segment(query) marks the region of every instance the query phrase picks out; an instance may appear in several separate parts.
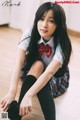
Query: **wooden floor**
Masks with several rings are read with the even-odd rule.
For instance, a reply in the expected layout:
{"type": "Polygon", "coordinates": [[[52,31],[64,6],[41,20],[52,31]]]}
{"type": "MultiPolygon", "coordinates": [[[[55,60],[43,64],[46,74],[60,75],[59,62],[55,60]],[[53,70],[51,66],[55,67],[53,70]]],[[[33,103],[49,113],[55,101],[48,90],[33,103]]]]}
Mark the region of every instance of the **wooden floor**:
{"type": "MultiPolygon", "coordinates": [[[[68,91],[63,95],[62,96],[55,99],[56,111],[57,120],[80,120],[80,38],[70,36],[72,44],[73,50],[70,63],[69,65],[71,77],[70,78],[70,85],[68,91]]],[[[6,94],[8,92],[10,80],[12,72],[15,62],[17,47],[17,45],[22,33],[20,32],[22,31],[12,29],[5,27],[0,27],[0,101],[6,94]]],[[[40,107],[37,97],[35,96],[33,99],[33,109],[32,113],[31,113],[26,117],[22,119],[24,120],[44,120],[43,114],[40,107]]],[[[18,99],[19,94],[21,85],[21,81],[19,81],[18,91],[17,92],[16,99],[18,99]]],[[[2,111],[0,107],[0,112],[2,111]]]]}

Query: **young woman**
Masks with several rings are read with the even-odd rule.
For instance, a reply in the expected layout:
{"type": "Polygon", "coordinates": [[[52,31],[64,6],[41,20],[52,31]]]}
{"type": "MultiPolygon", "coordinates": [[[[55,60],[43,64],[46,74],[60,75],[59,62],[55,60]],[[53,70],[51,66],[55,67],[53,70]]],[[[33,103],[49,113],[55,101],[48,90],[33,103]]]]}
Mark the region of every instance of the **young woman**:
{"type": "Polygon", "coordinates": [[[68,36],[67,31],[65,14],[63,8],[59,5],[54,3],[48,2],[46,2],[39,7],[36,13],[34,23],[32,28],[24,32],[21,39],[19,44],[19,48],[17,56],[16,66],[11,80],[10,88],[8,93],[3,99],[1,103],[1,105],[4,111],[8,111],[9,118],[13,120],[21,120],[22,116],[24,116],[31,112],[32,108],[32,97],[37,94],[44,116],[45,120],[56,120],[54,98],[62,94],[67,90],[69,83],[69,72],[68,65],[70,58],[72,48],[71,47],[71,43],[68,36]],[[15,101],[15,97],[19,78],[21,74],[21,70],[25,70],[26,74],[25,78],[23,82],[20,94],[19,101],[15,101]],[[23,64],[24,66],[24,61],[26,61],[25,69],[22,69],[23,64]]]}

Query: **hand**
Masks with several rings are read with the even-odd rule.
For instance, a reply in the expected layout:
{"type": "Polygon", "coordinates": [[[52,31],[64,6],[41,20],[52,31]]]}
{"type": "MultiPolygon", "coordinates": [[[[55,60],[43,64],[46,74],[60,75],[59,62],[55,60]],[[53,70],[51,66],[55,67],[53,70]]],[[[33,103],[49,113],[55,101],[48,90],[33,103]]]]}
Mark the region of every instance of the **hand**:
{"type": "Polygon", "coordinates": [[[8,108],[10,103],[15,99],[15,95],[13,93],[9,92],[2,100],[0,104],[0,105],[3,110],[3,111],[7,111],[8,108]]]}
{"type": "Polygon", "coordinates": [[[28,114],[28,113],[32,111],[32,97],[27,94],[23,97],[22,101],[20,105],[19,114],[20,116],[24,116],[28,114]]]}

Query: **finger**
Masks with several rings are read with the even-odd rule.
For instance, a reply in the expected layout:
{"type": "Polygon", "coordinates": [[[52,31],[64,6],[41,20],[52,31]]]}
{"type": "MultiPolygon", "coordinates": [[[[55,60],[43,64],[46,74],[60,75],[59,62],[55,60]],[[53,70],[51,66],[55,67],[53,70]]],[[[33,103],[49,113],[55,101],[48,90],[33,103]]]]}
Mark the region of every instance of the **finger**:
{"type": "Polygon", "coordinates": [[[19,110],[19,115],[22,116],[23,110],[23,108],[21,106],[19,110]]]}
{"type": "Polygon", "coordinates": [[[6,103],[3,109],[3,111],[7,111],[8,107],[9,107],[9,103],[6,103]]]}
{"type": "Polygon", "coordinates": [[[6,103],[6,101],[4,101],[2,105],[1,103],[1,106],[3,109],[6,103]]]}
{"type": "Polygon", "coordinates": [[[21,116],[23,116],[23,108],[21,108],[21,116]]]}
{"type": "Polygon", "coordinates": [[[27,106],[25,113],[26,113],[26,115],[29,113],[28,108],[27,106]]]}
{"type": "Polygon", "coordinates": [[[26,114],[26,107],[24,107],[23,106],[22,113],[21,112],[22,116],[25,116],[26,114]]]}
{"type": "Polygon", "coordinates": [[[28,108],[29,113],[30,112],[32,111],[32,107],[30,105],[28,108]]]}
{"type": "Polygon", "coordinates": [[[2,107],[3,111],[5,111],[6,106],[7,108],[7,103],[5,103],[2,107]]]}
{"type": "Polygon", "coordinates": [[[4,101],[3,99],[0,103],[1,105],[5,102],[4,101]]]}
{"type": "Polygon", "coordinates": [[[22,117],[21,112],[21,106],[19,109],[19,115],[21,115],[22,117]]]}
{"type": "Polygon", "coordinates": [[[3,105],[5,101],[6,100],[2,100],[0,104],[3,105]]]}
{"type": "Polygon", "coordinates": [[[4,104],[5,100],[6,102],[5,96],[1,101],[0,105],[1,104],[4,104]]]}

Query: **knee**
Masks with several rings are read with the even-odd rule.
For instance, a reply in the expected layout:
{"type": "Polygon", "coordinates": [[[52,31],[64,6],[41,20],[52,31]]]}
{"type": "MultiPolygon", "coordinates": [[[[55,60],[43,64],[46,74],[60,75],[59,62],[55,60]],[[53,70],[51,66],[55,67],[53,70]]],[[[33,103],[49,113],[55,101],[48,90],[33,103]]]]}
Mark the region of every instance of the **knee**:
{"type": "Polygon", "coordinates": [[[35,61],[33,65],[31,67],[28,73],[29,74],[33,75],[38,78],[42,73],[44,70],[44,65],[42,61],[35,61]]]}
{"type": "Polygon", "coordinates": [[[34,64],[35,68],[37,68],[39,70],[43,71],[44,69],[44,65],[42,61],[36,61],[34,64]]]}

